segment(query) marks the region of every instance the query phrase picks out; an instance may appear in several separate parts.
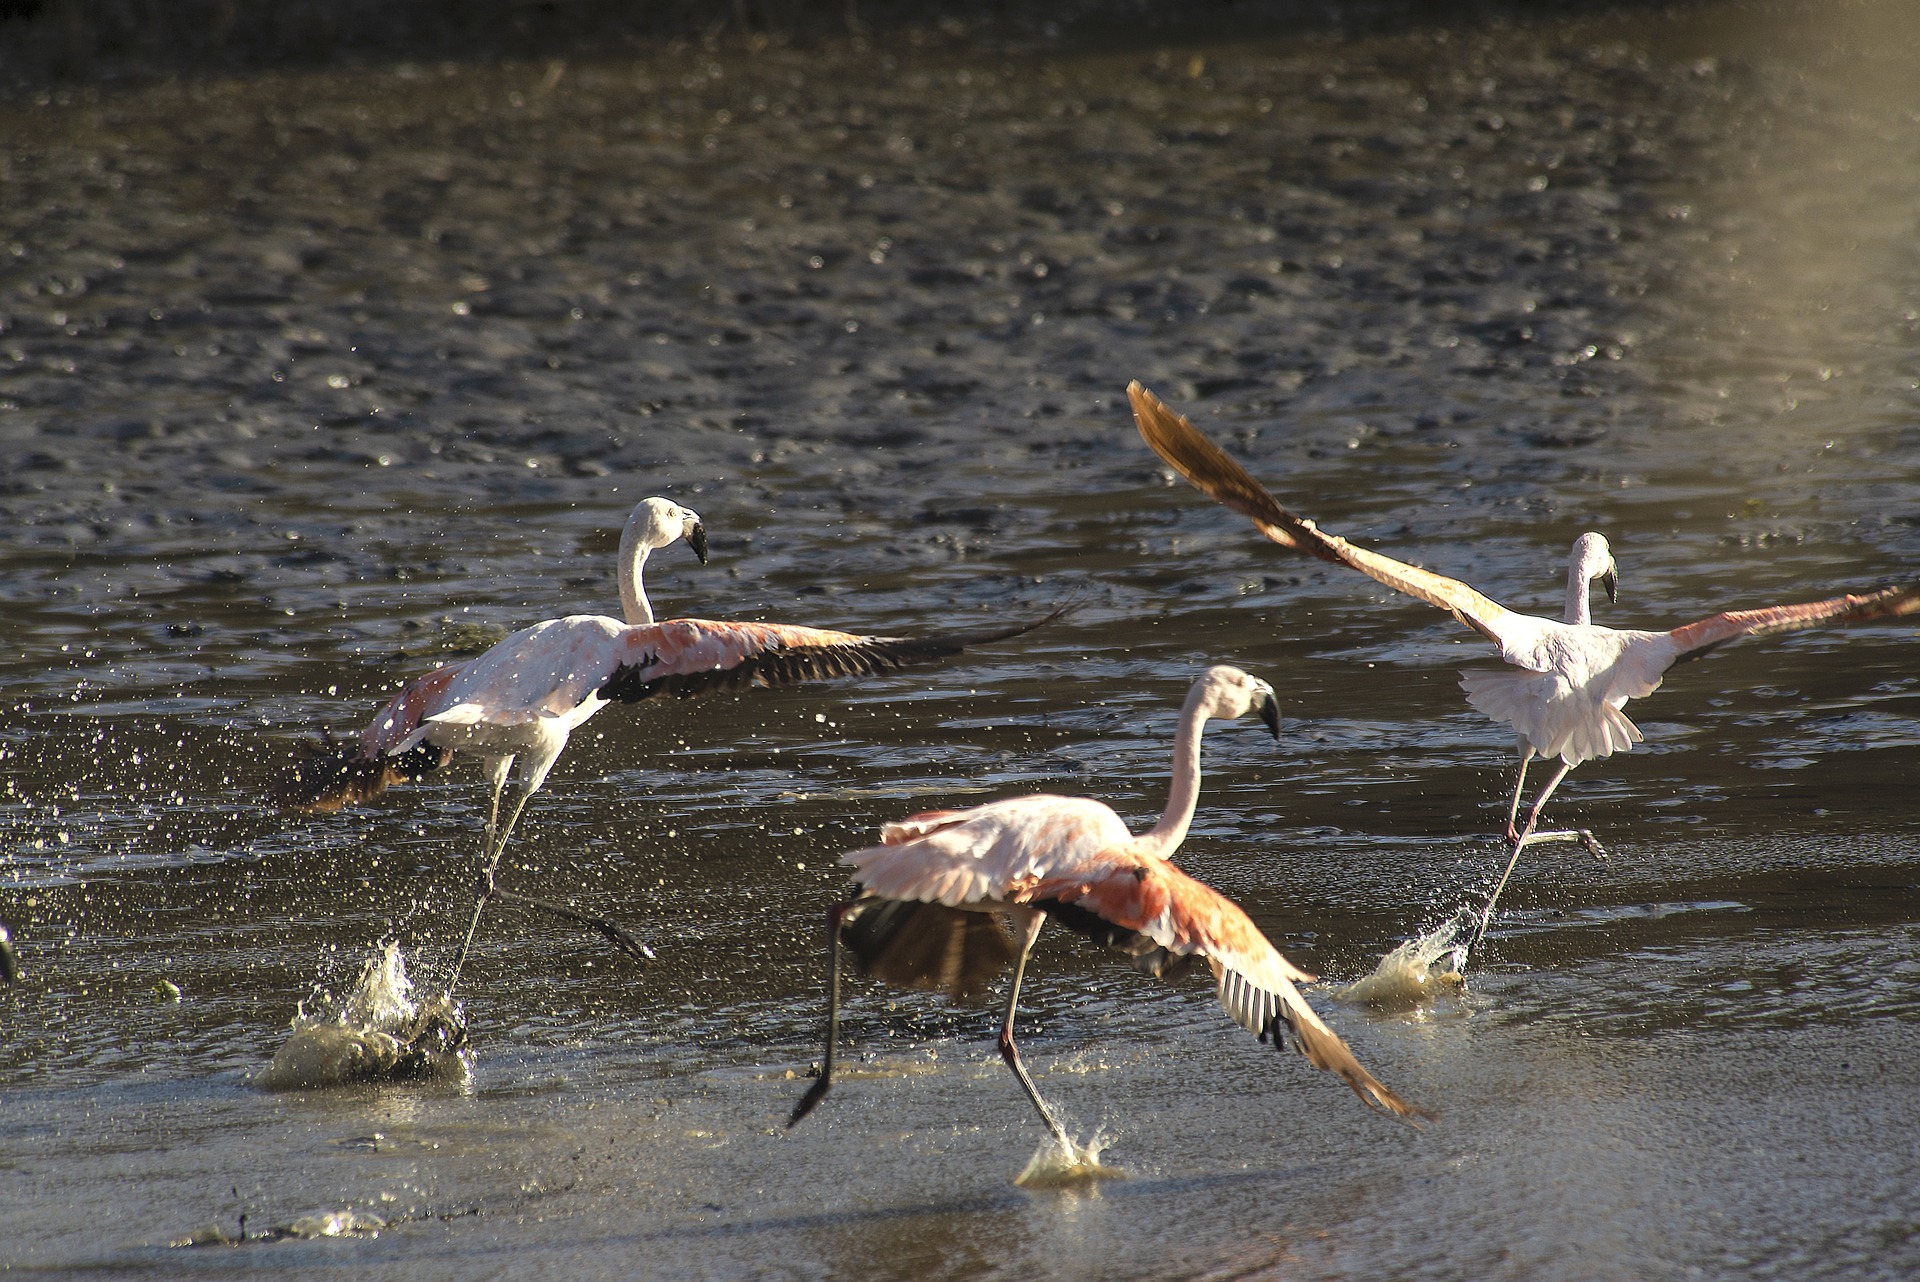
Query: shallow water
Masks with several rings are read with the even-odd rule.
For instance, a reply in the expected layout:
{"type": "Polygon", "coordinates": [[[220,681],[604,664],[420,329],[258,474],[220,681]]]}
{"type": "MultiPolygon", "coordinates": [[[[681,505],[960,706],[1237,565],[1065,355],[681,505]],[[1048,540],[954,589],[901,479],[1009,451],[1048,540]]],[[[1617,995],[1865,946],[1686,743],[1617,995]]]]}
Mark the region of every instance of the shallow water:
{"type": "Polygon", "coordinates": [[[515,67],[399,64],[54,95],[1,108],[0,467],[0,906],[25,974],[0,994],[0,1267],[145,1276],[350,1269],[373,1277],[1892,1277],[1919,1268],[1920,672],[1911,625],[1798,634],[1689,663],[1638,709],[1642,748],[1570,775],[1551,813],[1596,829],[1612,854],[1529,853],[1459,996],[1394,1015],[1335,1007],[1325,993],[1486,891],[1498,871],[1512,748],[1454,685],[1481,645],[1437,613],[1278,550],[1165,474],[1132,432],[1122,388],[1141,377],[1327,528],[1472,581],[1515,607],[1554,609],[1571,537],[1600,527],[1622,563],[1617,622],[1641,626],[1911,577],[1920,556],[1920,142],[1914,17],[1892,0],[1841,7],[1714,5],[1493,22],[1387,9],[1378,20],[1179,40],[1123,30],[1024,45],[953,32],[814,49],[679,46],[515,67]],[[607,568],[626,508],[651,492],[696,506],[712,534],[712,565],[670,548],[650,568],[661,610],[905,632],[1081,607],[1032,637],[884,680],[603,714],[578,736],[510,846],[506,884],[622,917],[660,953],[643,968],[547,920],[494,911],[461,983],[475,1043],[471,1080],[268,1094],[253,1084],[316,984],[344,992],[383,941],[400,941],[423,988],[452,961],[486,798],[471,769],[331,817],[282,815],[261,801],[298,741],[363,725],[388,689],[473,633],[616,602],[607,568]],[[851,984],[843,1086],[791,1135],[782,1128],[822,1034],[821,910],[845,885],[833,862],[889,817],[1016,790],[1095,792],[1141,823],[1162,803],[1174,709],[1190,678],[1220,660],[1273,679],[1285,703],[1284,739],[1216,726],[1186,866],[1241,901],[1295,962],[1327,979],[1314,999],[1383,1082],[1444,1116],[1421,1134],[1368,1115],[1338,1083],[1234,1029],[1199,981],[1162,987],[1066,938],[1043,941],[1023,997],[1022,1048],[1049,1100],[1129,1178],[1034,1192],[1012,1183],[1043,1134],[993,1051],[994,1013],[851,984]],[[171,1249],[202,1225],[269,1230],[339,1211],[380,1217],[378,1232],[171,1249]]]}

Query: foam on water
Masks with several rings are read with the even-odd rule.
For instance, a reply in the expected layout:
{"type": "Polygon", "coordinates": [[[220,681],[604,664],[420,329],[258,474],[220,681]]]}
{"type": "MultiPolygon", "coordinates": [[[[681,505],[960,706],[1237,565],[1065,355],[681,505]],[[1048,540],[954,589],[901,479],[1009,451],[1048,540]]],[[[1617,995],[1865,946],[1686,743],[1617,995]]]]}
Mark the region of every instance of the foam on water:
{"type": "Polygon", "coordinates": [[[468,1070],[465,1020],[457,1006],[444,994],[416,1004],[399,945],[388,943],[379,956],[367,959],[353,989],[334,1013],[309,1013],[302,1007],[292,1022],[292,1032],[258,1080],[268,1090],[308,1089],[356,1082],[447,1077],[464,1080],[468,1070]]]}
{"type": "Polygon", "coordinates": [[[1409,1010],[1428,1003],[1444,992],[1455,990],[1462,984],[1460,968],[1478,916],[1472,909],[1462,909],[1432,930],[1404,942],[1384,956],[1371,973],[1331,994],[1338,1001],[1385,1010],[1409,1010]]]}

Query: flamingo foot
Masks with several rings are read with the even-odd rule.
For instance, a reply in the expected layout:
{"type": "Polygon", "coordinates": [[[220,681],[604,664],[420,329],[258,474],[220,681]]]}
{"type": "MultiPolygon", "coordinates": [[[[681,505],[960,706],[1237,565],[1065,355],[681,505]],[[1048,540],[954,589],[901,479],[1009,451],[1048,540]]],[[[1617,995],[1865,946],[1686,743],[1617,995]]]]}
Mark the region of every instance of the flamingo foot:
{"type": "Polygon", "coordinates": [[[827,1095],[832,1085],[832,1079],[829,1073],[822,1071],[791,1112],[787,1124],[789,1129],[795,1126],[811,1112],[827,1095]]]}
{"type": "Polygon", "coordinates": [[[656,955],[650,947],[610,920],[585,913],[567,906],[496,887],[491,894],[505,900],[538,910],[588,928],[598,933],[617,948],[638,960],[653,960],[656,955]]]}

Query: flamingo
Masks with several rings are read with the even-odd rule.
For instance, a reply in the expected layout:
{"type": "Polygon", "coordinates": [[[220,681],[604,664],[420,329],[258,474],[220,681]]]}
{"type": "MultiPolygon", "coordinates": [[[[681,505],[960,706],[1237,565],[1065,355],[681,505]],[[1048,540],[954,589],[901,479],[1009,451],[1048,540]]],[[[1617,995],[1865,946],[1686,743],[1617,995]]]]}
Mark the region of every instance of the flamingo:
{"type": "Polygon", "coordinates": [[[1398,1097],[1373,1076],[1304,1000],[1293,984],[1314,979],[1284,958],[1235,903],[1170,863],[1192,821],[1199,791],[1201,730],[1208,718],[1235,718],[1255,710],[1277,738],[1280,712],[1272,686],[1224,664],[1211,668],[1191,686],[1180,714],[1173,756],[1174,775],[1165,811],[1152,829],[1135,837],[1112,809],[1090,798],[1038,795],[998,800],[968,809],[926,812],[882,827],[881,844],[843,855],[857,870],[857,897],[828,909],[829,1015],[822,1072],[791,1112],[791,1128],[824,1098],[832,1086],[839,1010],[840,964],[837,943],[846,942],[866,972],[897,984],[969,995],[1011,959],[1014,966],[997,1048],[1054,1139],[1071,1155],[1076,1148],[1023,1067],[1014,1036],[1015,1011],[1029,955],[1047,918],[1128,955],[1144,973],[1173,978],[1204,957],[1215,976],[1219,1000],[1232,1019],[1279,1048],[1283,1023],[1293,1044],[1316,1067],[1336,1073],[1369,1106],[1419,1125],[1429,1114],[1398,1097]]]}
{"type": "Polygon", "coordinates": [[[1622,710],[1629,699],[1646,697],[1659,688],[1669,667],[1741,638],[1920,613],[1920,584],[1899,585],[1810,602],[1726,611],[1663,631],[1616,629],[1591,623],[1588,586],[1597,579],[1614,601],[1618,579],[1608,543],[1599,533],[1583,533],[1574,543],[1562,621],[1509,610],[1465,584],[1352,544],[1291,513],[1233,459],[1136,381],[1127,388],[1140,433],[1154,450],[1204,494],[1249,517],[1262,534],[1285,548],[1351,567],[1398,591],[1445,610],[1495,644],[1509,669],[1463,672],[1461,684],[1471,707],[1515,729],[1520,765],[1505,831],[1512,853],[1465,949],[1470,952],[1486,932],[1494,907],[1525,846],[1537,841],[1578,840],[1599,857],[1604,850],[1588,830],[1535,831],[1544,804],[1567,774],[1580,763],[1629,749],[1644,737],[1622,710]],[[1536,798],[1522,827],[1516,826],[1528,764],[1535,755],[1559,758],[1559,764],[1536,798]]]}
{"type": "Polygon", "coordinates": [[[487,902],[496,895],[592,928],[631,956],[652,957],[651,950],[610,921],[497,886],[495,877],[502,852],[527,802],[540,789],[574,730],[610,702],[632,702],[881,672],[958,653],[966,647],[1021,635],[1056,616],[1006,628],[915,637],[868,636],[793,625],[678,619],[655,623],[640,578],[649,553],[684,537],[704,562],[705,532],[696,513],[660,498],[638,503],[623,534],[618,575],[625,621],[597,615],[574,615],[545,621],[511,634],[473,660],[440,668],[407,682],[344,753],[303,763],[280,799],[290,810],[330,811],[377,796],[389,786],[419,778],[464,751],[480,758],[492,789],[475,908],[446,989],[450,993],[464,965],[487,902]],[[520,762],[516,789],[501,822],[501,800],[516,759],[520,762]]]}

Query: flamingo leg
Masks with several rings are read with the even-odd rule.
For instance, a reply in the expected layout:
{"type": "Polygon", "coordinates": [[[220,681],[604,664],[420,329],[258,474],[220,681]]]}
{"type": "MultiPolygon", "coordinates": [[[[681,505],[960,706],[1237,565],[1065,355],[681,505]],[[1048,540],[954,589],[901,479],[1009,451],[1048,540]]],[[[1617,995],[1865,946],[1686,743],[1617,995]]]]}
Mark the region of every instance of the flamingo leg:
{"type": "Polygon", "coordinates": [[[508,755],[491,757],[486,760],[486,768],[491,788],[490,808],[483,841],[483,858],[490,860],[498,859],[494,841],[497,833],[501,799],[515,757],[508,755]]]}
{"type": "Polygon", "coordinates": [[[638,959],[647,960],[656,956],[651,949],[616,923],[558,903],[497,887],[497,868],[505,846],[532,795],[538,791],[564,743],[564,739],[549,750],[528,756],[521,784],[511,804],[504,824],[499,822],[500,804],[513,756],[491,758],[487,765],[494,789],[486,835],[485,860],[476,893],[476,901],[469,927],[456,958],[446,990],[449,996],[462,971],[487,903],[495,896],[593,929],[621,950],[638,959]]]}
{"type": "Polygon", "coordinates": [[[489,764],[494,784],[493,800],[487,828],[483,867],[476,893],[476,900],[468,929],[456,957],[445,991],[450,996],[464,967],[486,905],[496,890],[497,866],[506,841],[532,792],[523,786],[518,792],[504,828],[499,828],[498,819],[500,798],[512,760],[511,756],[495,759],[489,764]]]}
{"type": "Polygon", "coordinates": [[[1563,761],[1545,786],[1529,812],[1525,827],[1514,838],[1511,856],[1481,914],[1473,935],[1461,957],[1461,964],[1482,939],[1489,925],[1495,904],[1515,868],[1522,849],[1529,843],[1550,840],[1580,839],[1589,844],[1589,850],[1597,844],[1585,830],[1541,833],[1535,832],[1535,826],[1546,802],[1558,785],[1572,769],[1572,764],[1563,761]]]}
{"type": "Polygon", "coordinates": [[[1519,840],[1516,824],[1529,763],[1535,754],[1531,745],[1523,738],[1520,742],[1520,765],[1511,800],[1509,815],[1506,826],[1506,839],[1510,844],[1519,840]]]}
{"type": "MultiPolygon", "coordinates": [[[[1564,769],[1548,786],[1536,801],[1530,813],[1528,824],[1528,840],[1535,843],[1554,841],[1578,841],[1599,860],[1606,861],[1605,849],[1589,829],[1537,831],[1533,828],[1547,797],[1564,774],[1564,769]]],[[[1516,845],[1520,842],[1521,836],[1516,824],[1529,762],[1535,755],[1532,746],[1522,739],[1520,743],[1520,767],[1511,800],[1505,836],[1508,843],[1516,845]]]]}
{"type": "Polygon", "coordinates": [[[618,949],[639,960],[652,960],[657,955],[650,947],[613,921],[552,901],[531,896],[496,886],[491,891],[492,897],[521,905],[591,929],[599,934],[618,949]]]}
{"type": "Polygon", "coordinates": [[[825,1047],[820,1074],[793,1109],[787,1124],[790,1129],[806,1116],[827,1094],[831,1087],[835,1061],[840,1000],[840,959],[839,938],[841,926],[847,914],[857,901],[849,901],[832,905],[827,912],[827,938],[829,958],[829,1008],[825,1047]]]}
{"type": "Polygon", "coordinates": [[[998,1039],[998,1049],[1003,1059],[1015,1075],[1053,1137],[1070,1154],[1075,1147],[1063,1128],[1042,1098],[1022,1063],[1014,1037],[1014,1027],[1017,1002],[1027,960],[1045,921],[1045,914],[1033,911],[1023,928],[1003,1022],[998,1039]]]}

